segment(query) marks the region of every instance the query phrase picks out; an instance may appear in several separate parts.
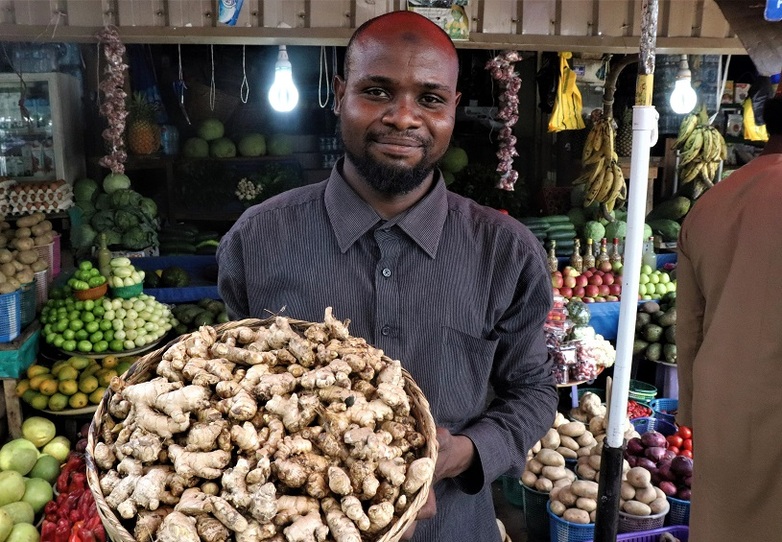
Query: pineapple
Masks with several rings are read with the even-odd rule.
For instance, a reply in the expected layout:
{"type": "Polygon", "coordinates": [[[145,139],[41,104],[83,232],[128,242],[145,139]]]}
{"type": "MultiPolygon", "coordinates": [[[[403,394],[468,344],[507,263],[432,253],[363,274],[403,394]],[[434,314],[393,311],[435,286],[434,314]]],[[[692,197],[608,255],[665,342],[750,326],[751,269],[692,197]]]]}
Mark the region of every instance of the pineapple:
{"type": "Polygon", "coordinates": [[[632,110],[629,108],[625,108],[620,124],[617,131],[616,146],[616,151],[619,156],[625,157],[630,156],[632,148],[632,139],[633,135],[632,130],[632,110]]]}
{"type": "Polygon", "coordinates": [[[134,93],[128,109],[127,136],[127,145],[130,153],[138,155],[148,155],[158,151],[161,144],[161,135],[160,128],[155,119],[155,111],[154,106],[139,92],[134,93]]]}

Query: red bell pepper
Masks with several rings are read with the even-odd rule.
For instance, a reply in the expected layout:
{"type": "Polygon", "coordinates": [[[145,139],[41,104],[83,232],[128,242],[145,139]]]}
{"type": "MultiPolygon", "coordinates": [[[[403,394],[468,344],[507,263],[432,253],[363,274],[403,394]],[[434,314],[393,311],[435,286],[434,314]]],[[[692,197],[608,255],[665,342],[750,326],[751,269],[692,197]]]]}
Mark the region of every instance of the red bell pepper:
{"type": "Polygon", "coordinates": [[[87,487],[87,478],[85,472],[77,472],[75,471],[71,473],[70,481],[68,485],[67,491],[71,492],[79,490],[85,490],[87,487]]]}
{"type": "Polygon", "coordinates": [[[57,523],[54,521],[46,520],[42,521],[40,542],[54,542],[55,538],[55,534],[57,523]]]}
{"type": "Polygon", "coordinates": [[[69,540],[71,529],[71,525],[70,521],[66,518],[60,518],[57,523],[56,530],[55,528],[54,542],[68,542],[69,540]]]}

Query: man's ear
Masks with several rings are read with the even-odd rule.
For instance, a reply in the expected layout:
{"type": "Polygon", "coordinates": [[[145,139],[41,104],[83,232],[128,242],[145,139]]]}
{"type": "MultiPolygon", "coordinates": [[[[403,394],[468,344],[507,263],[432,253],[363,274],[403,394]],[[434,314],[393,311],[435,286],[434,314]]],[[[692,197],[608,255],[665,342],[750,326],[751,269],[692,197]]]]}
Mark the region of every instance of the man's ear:
{"type": "Polygon", "coordinates": [[[339,116],[341,111],[341,105],[345,90],[346,83],[339,75],[335,75],[333,81],[333,85],[335,98],[334,105],[334,111],[335,115],[339,116]]]}

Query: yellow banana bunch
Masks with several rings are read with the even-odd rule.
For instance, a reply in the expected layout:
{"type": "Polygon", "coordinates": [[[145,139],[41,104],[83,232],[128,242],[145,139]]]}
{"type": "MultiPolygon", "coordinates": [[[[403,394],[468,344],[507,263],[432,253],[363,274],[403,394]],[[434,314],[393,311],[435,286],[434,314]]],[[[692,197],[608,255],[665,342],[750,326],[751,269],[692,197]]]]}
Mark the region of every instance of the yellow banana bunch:
{"type": "Polygon", "coordinates": [[[614,150],[615,132],[612,118],[602,117],[595,122],[587,137],[582,154],[583,173],[575,180],[573,184],[586,184],[584,200],[584,207],[588,206],[595,202],[603,204],[610,213],[617,202],[626,199],[627,188],[621,168],[618,164],[618,156],[614,150]]]}
{"type": "Polygon", "coordinates": [[[713,185],[713,180],[719,169],[719,163],[727,157],[727,149],[725,141],[721,133],[713,126],[706,124],[699,124],[697,115],[691,114],[686,116],[681,125],[675,146],[679,151],[679,183],[687,183],[699,178],[707,188],[713,185]]]}

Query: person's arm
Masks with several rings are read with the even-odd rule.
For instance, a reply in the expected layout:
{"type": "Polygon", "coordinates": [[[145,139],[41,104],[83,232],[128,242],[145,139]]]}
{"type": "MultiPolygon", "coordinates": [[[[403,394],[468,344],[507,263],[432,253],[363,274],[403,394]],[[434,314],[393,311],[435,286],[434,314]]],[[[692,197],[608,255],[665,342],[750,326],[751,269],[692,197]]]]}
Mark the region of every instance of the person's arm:
{"type": "Polygon", "coordinates": [[[703,339],[703,318],[704,298],[697,280],[693,265],[686,252],[686,245],[680,237],[676,268],[677,286],[677,311],[676,334],[677,356],[678,396],[678,409],[675,421],[681,425],[692,427],[693,364],[703,339]]]}
{"type": "Polygon", "coordinates": [[[536,245],[532,253],[522,255],[524,263],[519,274],[514,298],[494,328],[498,339],[491,379],[495,397],[482,416],[458,433],[469,438],[474,445],[474,457],[471,468],[455,479],[464,492],[475,493],[510,469],[519,474],[525,465],[527,451],[550,429],[556,413],[558,395],[546,346],[543,325],[552,304],[552,292],[550,275],[546,267],[544,250],[536,245]]]}
{"type": "Polygon", "coordinates": [[[222,237],[216,253],[218,268],[218,292],[226,307],[227,312],[232,321],[250,317],[246,291],[246,280],[244,268],[244,260],[240,224],[235,224],[228,233],[222,237]]]}

